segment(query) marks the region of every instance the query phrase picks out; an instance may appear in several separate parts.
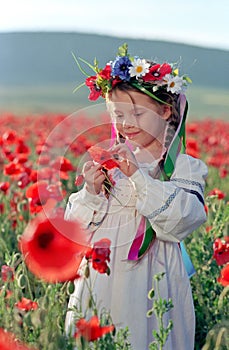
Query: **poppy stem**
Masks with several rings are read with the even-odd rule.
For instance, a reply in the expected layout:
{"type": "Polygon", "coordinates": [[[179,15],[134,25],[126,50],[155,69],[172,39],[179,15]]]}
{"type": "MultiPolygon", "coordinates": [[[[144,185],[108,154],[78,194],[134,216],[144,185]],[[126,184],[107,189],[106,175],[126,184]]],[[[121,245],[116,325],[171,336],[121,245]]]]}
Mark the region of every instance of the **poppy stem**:
{"type": "Polygon", "coordinates": [[[114,184],[111,181],[108,175],[107,174],[107,170],[105,169],[103,169],[104,177],[105,175],[104,187],[107,193],[113,197],[118,201],[121,206],[123,206],[123,205],[119,199],[111,192],[110,188],[114,188],[114,184]],[[107,182],[107,187],[106,185],[107,182]]]}
{"type": "Polygon", "coordinates": [[[123,206],[123,205],[119,199],[105,186],[104,186],[107,192],[118,201],[121,206],[123,206]]]}

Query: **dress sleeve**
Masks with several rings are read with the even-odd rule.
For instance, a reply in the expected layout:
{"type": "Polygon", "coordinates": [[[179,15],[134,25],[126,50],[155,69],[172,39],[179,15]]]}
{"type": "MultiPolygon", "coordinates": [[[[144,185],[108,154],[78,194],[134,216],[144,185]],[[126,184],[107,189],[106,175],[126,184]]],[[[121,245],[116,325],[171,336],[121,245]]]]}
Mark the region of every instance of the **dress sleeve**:
{"type": "Polygon", "coordinates": [[[87,191],[84,186],[79,192],[71,194],[69,198],[67,206],[65,212],[65,220],[78,220],[82,223],[85,228],[89,228],[90,225],[97,227],[103,219],[107,212],[108,200],[102,192],[97,195],[92,194],[87,191]]]}
{"type": "Polygon", "coordinates": [[[204,201],[203,196],[205,184],[205,180],[208,172],[206,165],[201,160],[182,154],[177,159],[175,169],[170,181],[161,181],[153,178],[148,174],[139,169],[130,177],[137,191],[137,209],[140,214],[148,218],[157,235],[158,239],[166,241],[178,242],[182,240],[193,231],[206,221],[206,215],[204,207],[204,201]]]}

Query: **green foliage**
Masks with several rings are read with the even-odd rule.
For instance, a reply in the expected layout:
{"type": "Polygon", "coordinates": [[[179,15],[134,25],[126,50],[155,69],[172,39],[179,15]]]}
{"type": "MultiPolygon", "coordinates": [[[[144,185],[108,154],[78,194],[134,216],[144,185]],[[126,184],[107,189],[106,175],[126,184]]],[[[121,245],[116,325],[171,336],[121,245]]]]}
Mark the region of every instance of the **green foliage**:
{"type": "Polygon", "coordinates": [[[166,300],[161,298],[159,290],[159,284],[160,280],[164,277],[165,273],[160,273],[162,274],[158,274],[153,277],[154,285],[150,291],[149,290],[148,296],[149,300],[154,299],[152,304],[152,308],[147,312],[147,317],[151,317],[153,313],[154,313],[158,322],[158,331],[152,329],[152,333],[155,340],[151,343],[149,345],[149,349],[152,350],[162,350],[164,346],[165,345],[169,334],[173,327],[173,323],[171,319],[166,327],[165,325],[164,327],[163,320],[163,315],[167,312],[173,308],[172,300],[170,299],[166,300]],[[155,293],[157,296],[157,298],[155,298],[155,293]]]}
{"type": "Polygon", "coordinates": [[[228,349],[229,339],[229,321],[227,320],[223,320],[225,321],[222,321],[211,329],[208,333],[206,339],[206,341],[202,349],[203,350],[226,350],[228,349]]]}
{"type": "MultiPolygon", "coordinates": [[[[25,228],[31,217],[29,210],[24,207],[28,204],[25,195],[25,189],[18,189],[16,180],[12,180],[10,191],[6,194],[0,191],[0,204],[4,205],[4,210],[1,214],[0,227],[0,264],[10,266],[14,271],[14,280],[9,279],[5,281],[0,278],[0,326],[12,332],[21,340],[37,349],[44,350],[73,350],[75,346],[75,339],[67,338],[65,334],[64,325],[69,296],[74,291],[74,284],[70,282],[50,285],[35,278],[28,270],[24,263],[18,248],[18,240],[25,228]],[[24,310],[18,309],[15,304],[23,298],[27,298],[38,304],[38,309],[24,310]]],[[[205,197],[208,210],[207,222],[185,240],[186,246],[197,272],[191,279],[196,316],[196,333],[195,350],[209,350],[213,349],[224,350],[228,343],[228,337],[229,291],[228,287],[223,287],[217,280],[223,266],[218,266],[213,258],[213,243],[216,238],[222,238],[229,235],[229,209],[228,202],[229,198],[219,199],[215,196],[208,196],[209,191],[215,188],[220,188],[225,194],[229,186],[229,176],[220,179],[217,168],[209,167],[209,172],[205,197]]],[[[172,300],[161,300],[158,296],[156,284],[148,293],[149,299],[153,300],[152,308],[148,312],[149,318],[154,312],[160,321],[159,331],[152,330],[157,344],[151,344],[151,349],[158,349],[158,343],[162,347],[172,327],[171,321],[168,325],[163,325],[162,320],[163,316],[172,306],[172,300]]],[[[131,347],[128,340],[129,334],[128,327],[105,336],[94,343],[87,344],[82,340],[82,349],[90,349],[129,350],[131,347]]],[[[60,206],[65,207],[68,195],[75,190],[74,181],[75,173],[71,172],[69,180],[61,180],[66,193],[66,199],[60,206]]],[[[101,323],[105,325],[111,322],[110,316],[105,313],[100,313],[101,323]]],[[[7,181],[10,179],[1,173],[0,181],[7,181]]],[[[95,304],[91,300],[91,306],[95,314],[95,304]]],[[[35,152],[30,160],[36,162],[35,152]]],[[[156,279],[155,284],[160,282],[156,279]]]]}
{"type": "MultiPolygon", "coordinates": [[[[213,347],[202,348],[205,342],[206,336],[209,344],[216,340],[216,334],[214,329],[218,329],[219,325],[228,317],[229,311],[229,301],[228,288],[224,287],[217,282],[222,266],[218,266],[213,258],[213,242],[217,237],[221,238],[224,236],[228,235],[229,211],[229,207],[224,200],[220,200],[214,196],[206,197],[206,204],[208,207],[208,218],[206,224],[194,232],[191,236],[186,239],[186,246],[196,270],[196,274],[191,278],[191,282],[193,294],[196,316],[196,346],[195,350],[216,349],[213,347]]],[[[208,187],[206,191],[208,193],[208,187]]]]}

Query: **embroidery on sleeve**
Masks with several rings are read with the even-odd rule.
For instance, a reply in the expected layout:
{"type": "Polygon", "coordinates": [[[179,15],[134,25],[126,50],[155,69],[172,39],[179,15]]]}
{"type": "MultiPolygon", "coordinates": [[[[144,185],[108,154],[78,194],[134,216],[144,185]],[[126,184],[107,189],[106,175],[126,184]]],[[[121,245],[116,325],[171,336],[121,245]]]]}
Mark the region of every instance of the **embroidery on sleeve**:
{"type": "Polygon", "coordinates": [[[146,217],[149,219],[151,219],[158,215],[167,209],[178,193],[181,189],[182,188],[176,188],[174,192],[170,195],[163,206],[154,211],[149,215],[146,217]]]}
{"type": "Polygon", "coordinates": [[[204,192],[204,188],[203,187],[200,183],[196,181],[190,180],[179,178],[174,178],[169,180],[172,182],[173,180],[173,182],[177,182],[189,185],[196,186],[200,189],[202,193],[204,192]]]}

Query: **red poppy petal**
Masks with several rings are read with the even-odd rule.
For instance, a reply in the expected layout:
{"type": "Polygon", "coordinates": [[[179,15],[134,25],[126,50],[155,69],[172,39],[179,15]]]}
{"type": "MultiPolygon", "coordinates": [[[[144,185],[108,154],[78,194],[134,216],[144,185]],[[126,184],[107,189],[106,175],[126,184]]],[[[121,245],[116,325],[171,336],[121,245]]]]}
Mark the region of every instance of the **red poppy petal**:
{"type": "Polygon", "coordinates": [[[66,221],[63,218],[55,217],[48,218],[43,215],[39,215],[31,222],[29,224],[22,235],[19,243],[20,249],[25,257],[25,261],[29,269],[37,276],[51,283],[60,282],[71,280],[77,275],[77,271],[83,256],[87,249],[86,234],[82,229],[80,224],[76,222],[66,221]]]}

